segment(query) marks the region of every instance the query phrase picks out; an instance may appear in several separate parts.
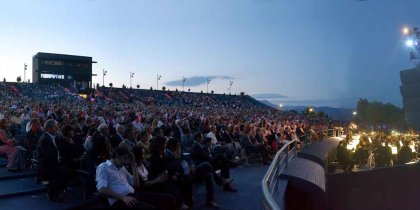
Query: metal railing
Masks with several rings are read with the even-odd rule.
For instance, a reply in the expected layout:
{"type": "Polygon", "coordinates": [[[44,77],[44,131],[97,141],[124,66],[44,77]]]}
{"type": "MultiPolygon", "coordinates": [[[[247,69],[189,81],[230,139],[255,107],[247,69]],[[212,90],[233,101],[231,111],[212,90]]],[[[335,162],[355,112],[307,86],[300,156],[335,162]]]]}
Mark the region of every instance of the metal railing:
{"type": "MultiPolygon", "coordinates": [[[[262,187],[263,199],[263,209],[268,210],[280,210],[280,208],[276,202],[273,198],[273,194],[278,191],[278,182],[280,174],[288,167],[288,163],[292,158],[296,156],[297,153],[296,148],[297,140],[292,140],[285,144],[276,154],[269,168],[261,182],[262,187]],[[290,148],[292,144],[292,148],[290,148]]],[[[328,137],[337,137],[343,135],[344,131],[341,129],[328,129],[320,132],[324,138],[324,133],[328,137]]],[[[305,135],[306,138],[309,137],[305,135]]]]}
{"type": "Polygon", "coordinates": [[[272,194],[278,190],[278,184],[279,176],[284,169],[288,167],[289,160],[293,158],[296,154],[296,144],[297,140],[292,140],[283,146],[276,154],[269,168],[262,181],[262,188],[264,200],[263,201],[264,209],[281,210],[277,204],[273,199],[272,194]],[[293,144],[293,148],[291,150],[289,146],[293,144]]]}

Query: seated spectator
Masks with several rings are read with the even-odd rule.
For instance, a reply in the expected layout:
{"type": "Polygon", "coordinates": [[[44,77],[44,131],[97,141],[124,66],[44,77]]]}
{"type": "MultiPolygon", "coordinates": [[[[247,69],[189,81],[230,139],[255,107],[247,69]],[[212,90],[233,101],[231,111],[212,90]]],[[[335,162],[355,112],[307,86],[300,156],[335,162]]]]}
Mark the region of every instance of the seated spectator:
{"type": "Polygon", "coordinates": [[[149,137],[150,135],[146,132],[148,131],[141,131],[137,136],[137,144],[143,148],[145,152],[145,158],[148,160],[150,160],[151,150],[151,145],[149,141],[149,137]]]}
{"type": "Polygon", "coordinates": [[[175,123],[172,123],[171,128],[171,133],[172,135],[170,136],[177,138],[177,139],[181,139],[181,136],[183,132],[182,131],[181,125],[181,121],[178,119],[173,122],[175,123]]]}
{"type": "Polygon", "coordinates": [[[27,123],[31,120],[31,118],[27,110],[23,110],[22,114],[21,112],[19,119],[20,117],[21,127],[24,127],[26,131],[26,127],[27,123]]]}
{"type": "Polygon", "coordinates": [[[144,129],[144,127],[141,121],[141,116],[138,116],[132,123],[132,125],[137,132],[142,132],[144,129]]]}
{"type": "Polygon", "coordinates": [[[119,146],[123,146],[127,147],[129,151],[132,151],[133,147],[137,145],[135,134],[134,130],[131,128],[126,128],[124,132],[124,139],[120,144],[119,146]]]}
{"type": "Polygon", "coordinates": [[[64,138],[64,139],[62,147],[62,161],[65,166],[73,170],[76,170],[80,169],[80,160],[79,160],[81,156],[84,152],[84,150],[83,146],[79,145],[74,142],[75,132],[74,128],[70,125],[66,125],[62,128],[61,132],[63,136],[61,137],[64,138]]]}
{"type": "Polygon", "coordinates": [[[180,139],[181,141],[181,147],[183,152],[189,152],[194,141],[193,140],[190,129],[189,127],[184,127],[183,129],[183,133],[182,131],[180,139]]]}
{"type": "Polygon", "coordinates": [[[216,137],[216,133],[217,131],[216,126],[210,126],[209,132],[206,135],[207,138],[208,136],[211,140],[211,144],[214,145],[218,144],[219,142],[217,138],[216,137]]]}
{"type": "Polygon", "coordinates": [[[156,185],[158,185],[167,181],[167,173],[161,173],[159,176],[152,180],[149,180],[149,173],[144,163],[146,161],[145,156],[145,149],[140,146],[137,146],[133,147],[133,156],[134,154],[136,164],[136,168],[139,174],[141,185],[145,188],[151,188],[156,185]]]}
{"type": "Polygon", "coordinates": [[[84,147],[86,151],[90,151],[92,148],[93,143],[92,138],[93,140],[93,135],[96,131],[96,128],[92,127],[93,128],[90,128],[87,135],[84,143],[84,147]]]}
{"type": "Polygon", "coordinates": [[[74,173],[69,169],[63,165],[61,153],[63,152],[63,139],[58,137],[58,133],[57,122],[51,119],[45,122],[44,127],[44,132],[40,138],[37,146],[37,150],[39,157],[39,163],[40,163],[37,176],[42,181],[48,182],[47,189],[47,195],[50,200],[56,202],[61,202],[63,199],[64,191],[67,187],[69,182],[72,180],[74,173]]]}
{"type": "Polygon", "coordinates": [[[212,208],[219,208],[219,205],[215,202],[214,197],[214,188],[213,179],[220,185],[226,186],[232,182],[232,179],[227,180],[221,178],[217,176],[212,166],[208,162],[204,162],[196,166],[191,159],[187,157],[180,154],[180,145],[179,140],[175,138],[168,139],[168,145],[165,151],[165,158],[167,163],[169,178],[181,191],[184,201],[190,206],[192,206],[192,183],[190,177],[195,181],[200,182],[204,182],[206,187],[206,206],[212,208]]]}
{"type": "Polygon", "coordinates": [[[262,158],[262,163],[266,165],[269,164],[268,161],[268,153],[264,145],[262,144],[253,144],[250,139],[250,135],[252,131],[252,128],[248,127],[244,127],[243,130],[244,133],[241,138],[241,142],[243,147],[247,153],[257,153],[261,154],[262,158]]]}
{"type": "Polygon", "coordinates": [[[7,119],[5,118],[4,118],[0,120],[0,154],[4,154],[7,155],[8,160],[7,165],[7,169],[10,171],[16,171],[25,169],[25,155],[23,147],[19,146],[18,147],[18,142],[14,139],[8,129],[9,124],[7,119]]]}
{"type": "Polygon", "coordinates": [[[125,147],[117,147],[113,153],[112,158],[101,164],[97,167],[96,174],[97,190],[103,195],[107,197],[110,205],[116,208],[145,209],[155,209],[153,208],[164,210],[176,209],[176,204],[175,200],[171,195],[158,193],[139,192],[134,189],[141,187],[140,186],[138,170],[133,170],[133,174],[130,174],[124,166],[130,166],[136,169],[135,160],[132,153],[125,147]]]}
{"type": "Polygon", "coordinates": [[[112,148],[114,148],[118,147],[123,140],[124,139],[123,134],[124,136],[124,126],[118,124],[116,127],[116,132],[114,136],[109,140],[111,140],[111,144],[112,148]]]}
{"type": "MultiPolygon", "coordinates": [[[[229,161],[224,156],[220,154],[212,155],[210,150],[212,143],[212,139],[209,137],[207,137],[200,141],[200,137],[195,141],[191,150],[191,157],[195,162],[196,165],[200,165],[201,163],[206,162],[210,163],[210,164],[214,170],[221,170],[221,176],[224,180],[230,180],[230,176],[229,161]]],[[[234,192],[238,191],[230,185],[231,180],[228,184],[224,185],[223,188],[224,191],[234,192]]]]}
{"type": "Polygon", "coordinates": [[[178,139],[174,137],[168,140],[167,148],[164,153],[165,160],[167,165],[167,169],[170,182],[180,190],[181,194],[181,200],[184,205],[181,207],[185,209],[189,206],[193,207],[192,206],[193,202],[192,195],[193,197],[192,190],[192,185],[193,181],[190,175],[191,170],[186,169],[185,172],[183,167],[186,167],[181,164],[182,161],[186,161],[181,159],[180,149],[180,144],[178,139]]]}
{"type": "Polygon", "coordinates": [[[29,122],[30,126],[30,130],[26,133],[25,137],[24,146],[27,151],[26,154],[27,154],[27,158],[31,159],[34,158],[33,155],[36,150],[37,145],[40,138],[43,132],[42,131],[41,123],[40,123],[39,119],[33,119],[29,122]]]}
{"type": "Polygon", "coordinates": [[[111,155],[113,150],[108,139],[104,136],[100,135],[96,135],[92,141],[92,149],[88,151],[87,152],[87,153],[89,157],[95,165],[98,165],[103,162],[110,158],[111,155]]]}
{"type": "Polygon", "coordinates": [[[160,136],[156,136],[150,141],[152,142],[151,147],[151,155],[149,173],[150,171],[149,178],[154,179],[167,170],[167,166],[164,157],[164,151],[166,147],[166,137],[160,136]]]}
{"type": "Polygon", "coordinates": [[[10,123],[11,125],[15,125],[19,127],[21,126],[21,120],[19,114],[19,112],[15,111],[11,113],[10,123]]]}

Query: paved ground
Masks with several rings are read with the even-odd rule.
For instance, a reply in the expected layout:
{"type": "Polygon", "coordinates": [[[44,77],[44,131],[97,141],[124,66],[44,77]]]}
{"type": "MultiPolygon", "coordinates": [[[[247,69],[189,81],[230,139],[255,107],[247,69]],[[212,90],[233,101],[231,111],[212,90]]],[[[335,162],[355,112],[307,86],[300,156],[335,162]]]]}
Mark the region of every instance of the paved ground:
{"type": "MultiPolygon", "coordinates": [[[[222,191],[219,187],[215,190],[215,198],[221,207],[222,210],[257,210],[262,209],[262,196],[260,182],[268,168],[269,167],[258,164],[251,166],[239,167],[231,170],[231,175],[234,180],[233,185],[238,189],[238,193],[231,193],[222,191]]],[[[49,210],[64,209],[85,202],[76,188],[73,192],[68,192],[63,203],[53,203],[48,200],[44,192],[38,192],[28,195],[22,195],[0,199],[0,210],[24,210],[28,209],[33,210],[49,210]]],[[[204,206],[205,202],[205,188],[203,185],[196,188],[195,197],[196,204],[194,209],[201,210],[209,209],[204,206]]],[[[0,181],[0,188],[13,188],[10,186],[2,185],[0,181]]]]}

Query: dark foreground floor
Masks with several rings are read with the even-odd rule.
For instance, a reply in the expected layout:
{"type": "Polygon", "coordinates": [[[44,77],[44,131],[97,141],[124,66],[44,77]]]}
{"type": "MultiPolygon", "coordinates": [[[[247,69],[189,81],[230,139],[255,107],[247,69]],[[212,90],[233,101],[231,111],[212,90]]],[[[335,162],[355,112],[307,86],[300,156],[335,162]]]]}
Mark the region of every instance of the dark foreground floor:
{"type": "MultiPolygon", "coordinates": [[[[222,210],[257,210],[262,209],[262,205],[261,180],[269,167],[258,164],[256,165],[240,167],[231,170],[231,176],[234,180],[233,184],[239,191],[235,193],[223,192],[219,186],[215,190],[215,198],[222,210]]],[[[76,188],[73,192],[67,192],[63,203],[53,203],[48,200],[44,192],[35,192],[29,195],[18,195],[11,197],[6,197],[0,198],[0,210],[48,210],[65,209],[85,202],[76,188]]],[[[205,189],[204,185],[196,186],[195,199],[195,204],[194,209],[201,210],[209,209],[204,206],[205,202],[205,189]]],[[[13,186],[19,187],[18,185],[8,184],[0,182],[0,191],[5,189],[12,190],[13,186]]],[[[20,178],[14,180],[19,183],[20,178]]],[[[23,183],[25,178],[21,178],[23,183]]]]}

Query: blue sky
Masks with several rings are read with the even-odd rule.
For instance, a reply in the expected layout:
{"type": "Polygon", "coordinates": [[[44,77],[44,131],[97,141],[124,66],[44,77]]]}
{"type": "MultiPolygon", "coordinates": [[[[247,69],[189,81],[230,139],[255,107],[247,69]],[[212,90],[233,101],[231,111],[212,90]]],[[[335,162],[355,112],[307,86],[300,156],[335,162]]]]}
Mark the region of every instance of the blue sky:
{"type": "MultiPolygon", "coordinates": [[[[399,70],[413,67],[408,60],[408,51],[404,46],[401,31],[403,26],[420,26],[420,0],[372,0],[366,1],[346,0],[166,0],[143,1],[139,0],[2,0],[0,10],[0,78],[6,77],[7,81],[15,81],[17,76],[23,75],[23,62],[28,63],[31,70],[31,57],[37,52],[48,52],[92,56],[98,63],[94,65],[94,73],[100,74],[104,68],[109,72],[104,83],[114,82],[114,86],[129,85],[129,72],[136,72],[132,82],[144,88],[156,87],[156,74],[162,75],[159,86],[165,85],[170,89],[181,88],[180,81],[183,76],[187,77],[186,85],[193,91],[206,91],[206,77],[214,78],[209,85],[209,89],[219,93],[228,92],[229,82],[233,80],[232,92],[252,94],[277,94],[283,97],[269,99],[275,103],[310,105],[324,105],[352,107],[360,97],[401,105],[399,70]]],[[[96,77],[94,83],[102,83],[102,77],[96,77]]],[[[28,70],[27,79],[32,76],[28,70]]]]}

